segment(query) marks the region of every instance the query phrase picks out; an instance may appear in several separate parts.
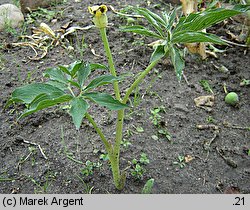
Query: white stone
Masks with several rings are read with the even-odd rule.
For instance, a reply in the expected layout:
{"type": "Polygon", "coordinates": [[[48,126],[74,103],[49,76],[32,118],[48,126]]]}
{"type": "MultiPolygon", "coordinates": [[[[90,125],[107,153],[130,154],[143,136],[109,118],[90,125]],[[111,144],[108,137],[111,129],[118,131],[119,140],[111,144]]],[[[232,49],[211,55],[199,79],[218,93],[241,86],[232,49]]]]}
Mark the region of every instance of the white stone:
{"type": "Polygon", "coordinates": [[[14,28],[21,26],[24,21],[24,17],[21,11],[17,6],[10,4],[2,4],[4,5],[0,5],[0,31],[1,31],[7,26],[14,28]]]}

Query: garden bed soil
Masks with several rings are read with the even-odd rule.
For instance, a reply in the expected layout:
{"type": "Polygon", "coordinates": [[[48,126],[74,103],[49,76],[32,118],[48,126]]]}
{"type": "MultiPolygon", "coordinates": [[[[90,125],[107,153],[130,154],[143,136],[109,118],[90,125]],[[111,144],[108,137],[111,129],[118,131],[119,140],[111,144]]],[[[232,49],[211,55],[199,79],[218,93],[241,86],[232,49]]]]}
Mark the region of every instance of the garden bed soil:
{"type": "MultiPolygon", "coordinates": [[[[38,112],[16,122],[24,106],[12,106],[4,110],[6,102],[15,88],[30,82],[43,80],[42,74],[47,68],[59,65],[66,65],[75,61],[83,59],[87,61],[107,64],[101,40],[97,29],[93,28],[87,31],[81,31],[71,36],[70,42],[74,48],[72,52],[59,45],[49,50],[47,55],[43,59],[36,61],[29,60],[28,56],[33,56],[33,49],[24,47],[6,48],[9,43],[18,42],[18,35],[5,32],[0,32],[0,42],[2,46],[0,52],[0,88],[1,92],[0,103],[0,193],[127,193],[140,193],[147,180],[153,178],[155,182],[152,192],[157,194],[202,193],[208,194],[223,193],[250,193],[250,157],[246,154],[250,146],[250,120],[249,86],[240,86],[240,82],[244,79],[250,79],[249,68],[250,62],[248,49],[240,46],[216,46],[226,51],[217,54],[218,58],[210,57],[202,61],[199,56],[186,53],[185,79],[178,83],[173,67],[168,58],[162,60],[141,84],[137,97],[131,97],[131,101],[137,102],[131,110],[126,110],[126,116],[124,124],[124,138],[132,144],[127,147],[122,146],[121,153],[121,169],[128,167],[134,158],[139,159],[142,153],[146,154],[149,160],[148,164],[142,165],[146,171],[141,179],[136,179],[127,168],[127,177],[126,184],[123,190],[119,191],[115,189],[110,168],[108,162],[100,159],[100,155],[104,153],[104,148],[96,132],[88,122],[84,119],[80,131],[76,130],[67,111],[67,107],[59,106],[38,112]],[[215,96],[214,104],[210,112],[195,105],[194,99],[198,97],[212,94],[202,89],[200,80],[207,80],[215,96]],[[170,139],[158,133],[159,128],[152,123],[150,118],[152,109],[162,107],[160,125],[161,129],[168,131],[170,135],[170,139]],[[224,101],[225,93],[222,84],[226,84],[228,91],[237,92],[241,101],[237,107],[228,106],[224,101]],[[86,166],[86,161],[101,164],[93,169],[93,174],[88,176],[81,173],[86,166]],[[221,72],[217,67],[225,66],[229,71],[221,72]],[[197,125],[210,125],[205,129],[197,129],[197,125]],[[41,147],[47,158],[43,155],[37,144],[41,147]],[[93,48],[98,55],[93,54],[93,48]],[[187,159],[181,161],[182,156],[187,159]],[[213,128],[218,125],[218,129],[213,128]]],[[[107,30],[110,43],[118,73],[131,73],[135,75],[148,65],[152,49],[147,46],[152,40],[136,35],[119,31],[119,26],[127,24],[127,19],[108,11],[110,25],[107,30]]],[[[78,3],[71,0],[66,3],[47,8],[58,13],[49,21],[42,17],[37,19],[34,23],[27,25],[25,34],[31,34],[31,26],[38,26],[40,22],[45,22],[55,29],[71,21],[73,25],[83,27],[91,24],[91,17],[86,7],[99,1],[86,1],[78,3]]],[[[116,114],[94,105],[90,112],[109,139],[113,141],[116,114]]],[[[117,10],[123,9],[130,5],[138,5],[149,8],[156,12],[160,12],[170,6],[164,1],[152,1],[149,6],[146,1],[106,1],[106,5],[111,5],[117,10]]],[[[208,31],[229,39],[225,31],[229,30],[238,35],[243,24],[231,19],[224,23],[219,24],[208,31]]],[[[122,95],[134,77],[130,77],[121,83],[122,95]]],[[[95,70],[94,75],[103,74],[103,70],[95,70]]],[[[105,90],[110,91],[113,86],[104,86],[105,90]]]]}

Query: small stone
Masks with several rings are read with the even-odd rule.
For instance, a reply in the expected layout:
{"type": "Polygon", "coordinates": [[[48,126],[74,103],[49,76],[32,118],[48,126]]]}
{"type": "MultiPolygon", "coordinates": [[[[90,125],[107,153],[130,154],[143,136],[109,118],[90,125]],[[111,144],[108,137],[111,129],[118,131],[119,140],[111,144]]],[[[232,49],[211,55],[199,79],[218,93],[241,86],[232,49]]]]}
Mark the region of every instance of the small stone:
{"type": "Polygon", "coordinates": [[[187,107],[183,104],[176,104],[175,103],[174,108],[176,111],[180,111],[186,113],[190,112],[189,111],[187,107]]]}
{"type": "Polygon", "coordinates": [[[195,104],[196,106],[204,109],[208,111],[212,111],[212,108],[214,104],[215,99],[214,95],[209,95],[205,96],[201,96],[194,99],[195,104]]]}
{"type": "Polygon", "coordinates": [[[58,22],[58,20],[56,19],[52,19],[51,22],[52,23],[54,24],[58,22]]]}
{"type": "Polygon", "coordinates": [[[0,5],[0,31],[2,31],[7,27],[15,28],[19,27],[23,24],[24,20],[24,17],[21,11],[17,6],[10,4],[2,4],[4,5],[0,5]]]}
{"type": "Polygon", "coordinates": [[[40,7],[43,8],[49,7],[52,3],[59,3],[63,0],[20,0],[21,9],[23,13],[31,11],[36,10],[40,7]]]}

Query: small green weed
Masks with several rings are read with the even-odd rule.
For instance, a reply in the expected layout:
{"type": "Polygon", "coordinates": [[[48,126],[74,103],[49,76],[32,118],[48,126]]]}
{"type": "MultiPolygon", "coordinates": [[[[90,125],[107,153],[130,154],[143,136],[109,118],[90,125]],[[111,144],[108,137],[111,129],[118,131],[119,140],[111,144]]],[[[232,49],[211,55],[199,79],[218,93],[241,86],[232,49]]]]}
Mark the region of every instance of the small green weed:
{"type": "Polygon", "coordinates": [[[185,157],[181,155],[178,155],[178,161],[174,161],[173,163],[174,165],[178,165],[181,169],[185,167],[185,157]]]}
{"type": "Polygon", "coordinates": [[[48,191],[48,189],[51,184],[56,178],[58,173],[56,172],[54,172],[54,173],[50,171],[46,173],[45,181],[38,181],[29,175],[28,177],[27,175],[27,177],[31,182],[37,186],[35,188],[34,191],[37,195],[38,194],[43,193],[47,193],[48,191]]]}
{"type": "Polygon", "coordinates": [[[131,168],[131,175],[137,180],[142,180],[143,178],[143,176],[146,171],[140,164],[136,164],[133,168],[132,170],[131,168]]]}
{"type": "Polygon", "coordinates": [[[101,154],[99,158],[101,159],[99,160],[108,161],[109,159],[109,157],[107,153],[105,154],[101,154]]]}
{"type": "Polygon", "coordinates": [[[143,133],[144,131],[143,127],[139,126],[140,127],[136,127],[136,131],[139,133],[143,133]]]}
{"type": "Polygon", "coordinates": [[[76,40],[76,48],[80,55],[80,57],[83,61],[84,57],[84,54],[87,47],[87,44],[85,43],[85,39],[83,35],[82,34],[81,39],[77,32],[75,32],[76,40]]]}
{"type": "Polygon", "coordinates": [[[60,0],[62,1],[58,1],[52,2],[51,6],[55,6],[64,4],[68,2],[68,0],[60,0]]]}
{"type": "Polygon", "coordinates": [[[16,5],[14,6],[20,7],[20,3],[19,0],[12,0],[12,4],[16,5]]]}
{"type": "Polygon", "coordinates": [[[240,82],[240,86],[249,86],[250,84],[250,80],[244,79],[240,82]]]}
{"type": "Polygon", "coordinates": [[[214,94],[214,93],[209,84],[207,80],[200,80],[200,84],[204,90],[213,94],[214,94]]]}
{"type": "MultiPolygon", "coordinates": [[[[158,113],[162,112],[166,113],[166,108],[164,106],[160,106],[160,107],[155,108],[152,110],[150,110],[151,114],[150,119],[153,124],[158,127],[158,134],[165,137],[166,139],[170,141],[172,137],[172,136],[165,126],[165,122],[162,120],[162,116],[158,113]]],[[[159,139],[158,135],[152,135],[151,137],[155,140],[157,140],[159,139]]]]}
{"type": "Polygon", "coordinates": [[[132,145],[131,142],[130,143],[127,139],[124,139],[121,141],[121,145],[127,149],[128,147],[132,145]]]}
{"type": "Polygon", "coordinates": [[[89,184],[84,181],[80,176],[76,175],[77,178],[79,179],[83,186],[83,188],[86,194],[91,194],[94,187],[95,186],[90,187],[89,184]]]}
{"type": "Polygon", "coordinates": [[[169,141],[171,141],[172,136],[169,131],[165,128],[166,129],[162,129],[158,130],[158,133],[162,135],[169,141]]]}
{"type": "Polygon", "coordinates": [[[138,85],[135,89],[134,94],[133,103],[133,107],[135,107],[139,106],[139,105],[141,102],[142,98],[139,92],[139,87],[138,85]]]}
{"type": "MultiPolygon", "coordinates": [[[[34,70],[27,72],[27,77],[26,75],[25,83],[27,83],[27,84],[33,81],[34,81],[34,77],[33,76],[37,71],[37,69],[34,69],[34,70]]],[[[17,67],[19,71],[20,72],[21,72],[21,68],[18,64],[17,67]]]]}
{"type": "Polygon", "coordinates": [[[141,165],[146,165],[150,162],[146,154],[145,153],[141,153],[140,158],[139,160],[135,159],[135,158],[131,161],[132,165],[132,169],[130,171],[132,176],[137,180],[141,180],[143,179],[143,175],[146,173],[146,169],[141,165]]]}
{"type": "Polygon", "coordinates": [[[63,150],[64,153],[68,159],[79,164],[85,164],[81,161],[76,159],[75,158],[72,152],[69,152],[67,147],[65,143],[64,134],[63,126],[61,126],[61,143],[64,149],[63,150]]]}
{"type": "Polygon", "coordinates": [[[18,34],[18,33],[15,28],[12,27],[12,21],[7,19],[5,20],[4,21],[4,31],[12,35],[13,36],[17,36],[18,34]]]}
{"type": "Polygon", "coordinates": [[[82,170],[81,168],[81,174],[86,177],[90,176],[91,174],[92,176],[95,168],[99,168],[103,165],[101,163],[97,162],[98,163],[92,162],[89,160],[87,160],[85,164],[85,166],[82,170]]]}
{"type": "Polygon", "coordinates": [[[163,106],[159,106],[161,107],[157,107],[155,108],[150,110],[151,114],[150,118],[149,118],[151,121],[155,126],[159,126],[161,122],[162,116],[158,113],[162,112],[166,112],[165,107],[163,106]]]}
{"type": "Polygon", "coordinates": [[[146,154],[145,153],[141,153],[140,162],[140,163],[145,165],[149,163],[149,160],[146,154]]]}
{"type": "MultiPolygon", "coordinates": [[[[6,62],[5,57],[4,59],[3,53],[2,55],[0,51],[0,71],[4,70],[6,62]]],[[[0,49],[2,49],[2,46],[0,46],[0,49]]],[[[0,43],[0,45],[1,45],[1,44],[0,43]]]]}
{"type": "Polygon", "coordinates": [[[36,20],[45,19],[47,20],[45,21],[50,21],[56,17],[57,15],[61,15],[62,17],[62,12],[64,11],[57,11],[49,10],[45,8],[38,8],[38,10],[32,12],[27,14],[26,21],[27,24],[31,24],[36,22],[36,20]]]}
{"type": "Polygon", "coordinates": [[[208,116],[206,120],[208,123],[215,123],[215,119],[211,116],[208,116]]]}
{"type": "Polygon", "coordinates": [[[0,182],[13,181],[15,179],[10,178],[0,177],[0,182]]]}
{"type": "Polygon", "coordinates": [[[18,163],[18,167],[20,168],[22,164],[23,164],[29,159],[31,159],[31,165],[34,166],[35,166],[36,162],[35,155],[37,154],[37,150],[36,147],[30,146],[28,147],[29,153],[30,154],[21,157],[18,163]]]}
{"type": "Polygon", "coordinates": [[[10,178],[8,172],[1,172],[0,177],[0,182],[4,182],[16,180],[14,178],[10,178]]]}

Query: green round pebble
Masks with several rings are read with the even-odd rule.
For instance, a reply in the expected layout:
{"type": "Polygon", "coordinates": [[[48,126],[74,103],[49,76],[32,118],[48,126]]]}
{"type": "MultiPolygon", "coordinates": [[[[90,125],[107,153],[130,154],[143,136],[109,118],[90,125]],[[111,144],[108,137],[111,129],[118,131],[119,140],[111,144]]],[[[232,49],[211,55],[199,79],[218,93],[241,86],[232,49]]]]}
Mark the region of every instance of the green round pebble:
{"type": "Polygon", "coordinates": [[[230,105],[234,106],[239,103],[239,99],[238,95],[234,92],[231,92],[227,94],[225,98],[225,102],[230,105]]]}

